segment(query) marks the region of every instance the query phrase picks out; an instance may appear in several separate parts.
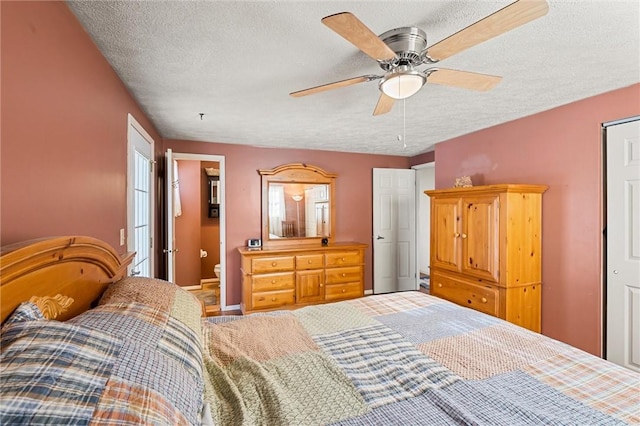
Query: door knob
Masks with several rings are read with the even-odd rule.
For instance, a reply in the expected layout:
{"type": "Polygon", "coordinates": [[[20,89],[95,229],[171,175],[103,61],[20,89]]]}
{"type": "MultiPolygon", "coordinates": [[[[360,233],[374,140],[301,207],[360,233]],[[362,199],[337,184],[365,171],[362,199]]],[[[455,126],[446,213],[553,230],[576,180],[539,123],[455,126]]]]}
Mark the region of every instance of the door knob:
{"type": "Polygon", "coordinates": [[[140,274],[141,272],[142,271],[138,271],[132,270],[131,272],[131,276],[136,276],[140,274]]]}
{"type": "Polygon", "coordinates": [[[384,239],[385,238],[379,235],[375,238],[378,240],[384,239]]]}
{"type": "Polygon", "coordinates": [[[614,275],[615,274],[618,274],[620,272],[617,270],[613,270],[614,275]]]}

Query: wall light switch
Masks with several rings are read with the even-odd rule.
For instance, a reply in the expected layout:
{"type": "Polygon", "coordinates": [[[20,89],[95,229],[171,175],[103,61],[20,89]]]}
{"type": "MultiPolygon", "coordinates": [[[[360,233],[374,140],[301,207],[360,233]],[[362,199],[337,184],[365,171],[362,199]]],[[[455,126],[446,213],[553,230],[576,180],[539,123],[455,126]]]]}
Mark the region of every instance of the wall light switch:
{"type": "Polygon", "coordinates": [[[120,246],[124,246],[126,241],[125,240],[125,229],[123,228],[121,229],[120,230],[120,246]]]}

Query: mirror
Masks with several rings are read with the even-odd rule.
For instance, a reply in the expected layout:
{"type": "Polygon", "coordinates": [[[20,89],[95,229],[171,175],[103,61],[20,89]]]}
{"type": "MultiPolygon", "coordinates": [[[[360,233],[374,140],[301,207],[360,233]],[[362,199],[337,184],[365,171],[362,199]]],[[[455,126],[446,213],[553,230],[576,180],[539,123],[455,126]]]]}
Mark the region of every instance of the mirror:
{"type": "Polygon", "coordinates": [[[264,247],[297,244],[320,245],[322,239],[326,238],[329,242],[333,241],[335,231],[335,174],[328,173],[317,167],[298,163],[294,163],[267,170],[259,170],[262,180],[262,239],[264,247]]]}

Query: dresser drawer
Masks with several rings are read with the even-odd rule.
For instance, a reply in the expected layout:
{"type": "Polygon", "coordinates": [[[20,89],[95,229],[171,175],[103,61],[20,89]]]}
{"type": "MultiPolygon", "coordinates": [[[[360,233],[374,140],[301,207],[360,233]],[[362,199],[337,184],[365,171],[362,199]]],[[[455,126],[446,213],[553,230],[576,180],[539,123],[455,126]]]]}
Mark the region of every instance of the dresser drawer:
{"type": "Polygon", "coordinates": [[[291,290],[285,290],[257,293],[252,294],[252,309],[261,309],[272,308],[296,303],[295,302],[295,292],[292,288],[291,290]]]}
{"type": "Polygon", "coordinates": [[[294,256],[279,256],[277,257],[272,257],[254,258],[252,261],[252,273],[258,273],[273,272],[293,270],[295,265],[294,260],[294,256]]]}
{"type": "Polygon", "coordinates": [[[435,274],[431,275],[431,294],[445,299],[460,305],[469,307],[474,309],[494,316],[498,316],[499,300],[498,288],[496,288],[459,281],[435,274]]]}
{"type": "Polygon", "coordinates": [[[294,272],[288,272],[286,273],[279,273],[263,275],[254,275],[252,278],[252,292],[260,292],[287,289],[294,289],[295,277],[294,272]]]}
{"type": "Polygon", "coordinates": [[[303,269],[318,269],[324,267],[324,256],[321,254],[310,254],[308,255],[297,255],[295,258],[296,265],[296,269],[300,270],[303,269]]]}
{"type": "Polygon", "coordinates": [[[360,297],[362,296],[362,286],[360,282],[353,282],[351,283],[326,285],[325,290],[325,300],[330,301],[342,299],[348,299],[360,297]]]}
{"type": "Polygon", "coordinates": [[[326,269],[325,274],[325,279],[327,284],[332,284],[352,282],[361,280],[361,271],[362,269],[359,265],[354,267],[350,267],[336,268],[326,269]]]}
{"type": "Polygon", "coordinates": [[[337,252],[329,253],[325,254],[326,258],[326,266],[329,267],[347,265],[357,265],[361,263],[360,251],[353,250],[355,251],[349,251],[337,252]]]}

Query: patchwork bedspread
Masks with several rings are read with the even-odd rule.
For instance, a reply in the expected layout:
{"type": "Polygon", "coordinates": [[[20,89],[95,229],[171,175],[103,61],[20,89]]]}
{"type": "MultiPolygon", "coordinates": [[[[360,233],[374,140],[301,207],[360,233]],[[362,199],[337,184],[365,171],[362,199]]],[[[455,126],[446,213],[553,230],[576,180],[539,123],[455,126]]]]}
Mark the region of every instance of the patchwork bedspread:
{"type": "Polygon", "coordinates": [[[503,321],[418,292],[409,292],[367,297],[354,300],[273,313],[209,318],[203,325],[205,343],[204,363],[212,384],[205,397],[211,405],[213,417],[217,424],[338,425],[452,425],[599,425],[640,424],[640,375],[554,340],[503,321]]]}

